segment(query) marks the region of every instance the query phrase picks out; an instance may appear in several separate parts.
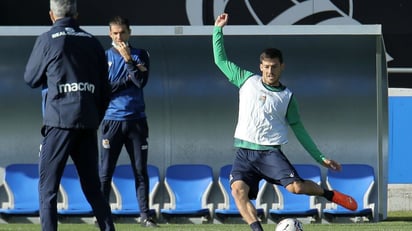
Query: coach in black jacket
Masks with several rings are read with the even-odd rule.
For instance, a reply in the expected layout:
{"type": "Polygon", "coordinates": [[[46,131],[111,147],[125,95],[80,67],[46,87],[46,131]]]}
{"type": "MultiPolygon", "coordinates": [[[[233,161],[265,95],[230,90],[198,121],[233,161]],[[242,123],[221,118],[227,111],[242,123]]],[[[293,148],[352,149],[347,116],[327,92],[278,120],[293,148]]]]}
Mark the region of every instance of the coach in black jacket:
{"type": "Polygon", "coordinates": [[[57,230],[57,194],[61,177],[69,155],[76,166],[80,179],[83,191],[93,210],[101,230],[114,230],[109,204],[104,198],[100,190],[98,171],[97,129],[103,116],[109,100],[110,89],[107,76],[107,63],[103,47],[95,37],[79,28],[76,19],[77,15],[76,0],[50,0],[50,15],[53,25],[51,29],[38,37],[26,67],[24,78],[27,84],[32,88],[43,87],[43,122],[42,133],[44,137],[41,148],[39,165],[40,173],[39,191],[40,195],[40,214],[42,230],[53,231],[57,230]]]}

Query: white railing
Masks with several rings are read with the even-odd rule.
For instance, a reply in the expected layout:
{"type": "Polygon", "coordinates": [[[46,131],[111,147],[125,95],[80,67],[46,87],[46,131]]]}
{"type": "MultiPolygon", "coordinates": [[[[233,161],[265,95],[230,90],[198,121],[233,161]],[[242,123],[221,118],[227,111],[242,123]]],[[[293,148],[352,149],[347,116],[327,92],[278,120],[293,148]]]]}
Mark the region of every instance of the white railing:
{"type": "Polygon", "coordinates": [[[402,67],[400,68],[389,68],[387,69],[388,73],[412,73],[412,68],[406,67],[402,67]]]}

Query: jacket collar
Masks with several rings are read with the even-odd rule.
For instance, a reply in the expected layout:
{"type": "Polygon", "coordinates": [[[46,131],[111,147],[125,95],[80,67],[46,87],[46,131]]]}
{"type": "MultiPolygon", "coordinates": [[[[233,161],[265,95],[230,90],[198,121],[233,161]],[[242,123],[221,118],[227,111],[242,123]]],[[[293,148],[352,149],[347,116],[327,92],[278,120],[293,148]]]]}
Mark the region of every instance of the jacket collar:
{"type": "Polygon", "coordinates": [[[61,18],[55,21],[55,24],[54,22],[53,27],[79,27],[78,23],[77,22],[74,18],[70,17],[63,17],[65,18],[61,18]]]}

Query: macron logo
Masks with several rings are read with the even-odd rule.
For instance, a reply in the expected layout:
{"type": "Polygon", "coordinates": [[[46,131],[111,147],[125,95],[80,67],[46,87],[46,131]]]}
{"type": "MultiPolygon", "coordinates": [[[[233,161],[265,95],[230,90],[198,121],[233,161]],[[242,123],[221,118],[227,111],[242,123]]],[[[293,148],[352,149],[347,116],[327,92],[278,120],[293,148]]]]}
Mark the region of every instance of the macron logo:
{"type": "Polygon", "coordinates": [[[58,85],[58,89],[59,93],[66,93],[71,92],[84,91],[94,93],[95,89],[95,85],[87,82],[80,82],[78,83],[70,83],[62,84],[58,85]]]}

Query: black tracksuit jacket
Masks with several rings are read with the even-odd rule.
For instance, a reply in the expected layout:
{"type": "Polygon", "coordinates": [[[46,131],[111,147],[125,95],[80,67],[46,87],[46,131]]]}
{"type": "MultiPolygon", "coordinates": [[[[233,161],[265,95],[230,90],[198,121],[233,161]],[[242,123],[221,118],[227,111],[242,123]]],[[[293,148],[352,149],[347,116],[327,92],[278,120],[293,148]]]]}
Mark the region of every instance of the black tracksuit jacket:
{"type": "Polygon", "coordinates": [[[110,88],[108,80],[108,68],[104,49],[99,41],[90,34],[82,30],[73,18],[63,18],[56,21],[53,25],[50,30],[40,35],[36,41],[28,61],[24,75],[25,82],[32,88],[43,87],[43,125],[48,126],[66,129],[97,129],[104,114],[110,98],[110,88]]]}

